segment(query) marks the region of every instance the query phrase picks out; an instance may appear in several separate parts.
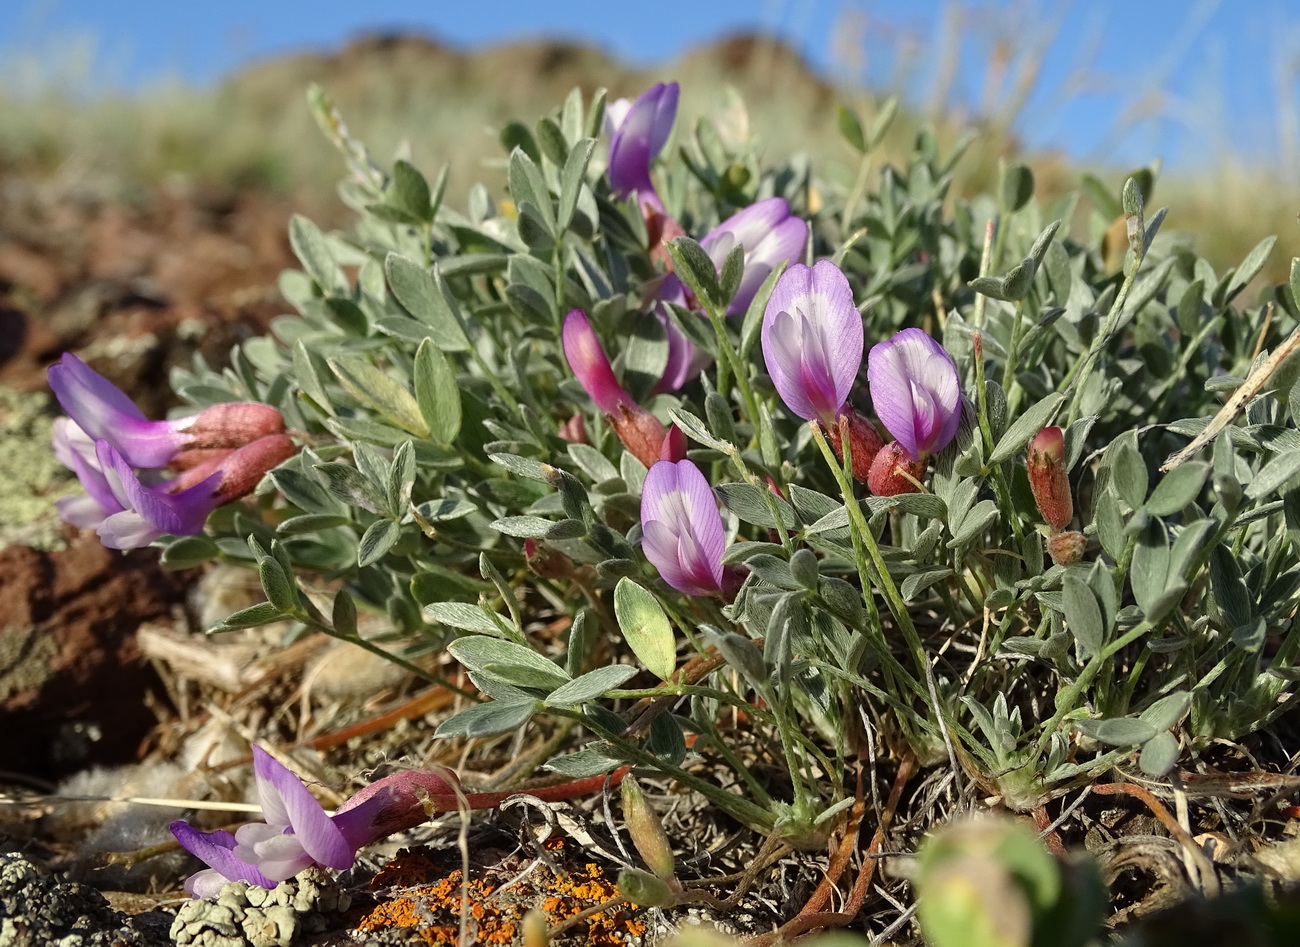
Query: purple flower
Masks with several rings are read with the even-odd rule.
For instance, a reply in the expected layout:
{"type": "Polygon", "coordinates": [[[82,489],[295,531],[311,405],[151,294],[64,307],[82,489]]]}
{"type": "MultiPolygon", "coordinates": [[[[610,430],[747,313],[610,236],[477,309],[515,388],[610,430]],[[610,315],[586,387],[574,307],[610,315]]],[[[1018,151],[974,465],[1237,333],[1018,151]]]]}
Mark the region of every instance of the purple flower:
{"type": "Polygon", "coordinates": [[[698,376],[711,360],[708,353],[696,347],[689,339],[673,322],[669,315],[668,305],[672,304],[684,308],[690,308],[694,301],[676,274],[669,273],[664,278],[655,296],[654,313],[664,328],[668,349],[667,361],[660,380],[655,387],[655,393],[676,391],[698,376]]]}
{"type": "Polygon", "coordinates": [[[442,776],[403,770],[360,790],[330,818],[298,777],[259,747],[253,746],[254,770],[264,821],[245,825],[232,834],[226,831],[203,832],[180,820],[169,827],[181,846],[210,866],[190,877],[184,887],[194,897],[215,897],[229,881],[242,881],[270,888],[313,865],[342,869],[352,866],[358,850],[373,841],[426,822],[431,810],[443,808],[455,790],[442,776]]]}
{"type": "Polygon", "coordinates": [[[618,123],[611,136],[608,161],[608,175],[612,190],[619,196],[634,196],[639,207],[648,204],[656,211],[663,212],[663,206],[650,179],[650,164],[667,142],[676,116],[679,92],[678,83],[656,84],[644,93],[619,117],[620,107],[608,115],[611,127],[618,123]]]}
{"type": "Polygon", "coordinates": [[[724,569],[722,560],[725,544],[723,525],[716,501],[705,477],[692,461],[682,460],[677,462],[659,461],[651,467],[644,481],[641,506],[644,553],[666,582],[677,590],[690,595],[711,595],[724,591],[724,569]]]}
{"type": "Polygon", "coordinates": [[[738,242],[744,249],[744,270],[739,286],[727,309],[726,315],[744,314],[766,277],[781,263],[795,263],[802,255],[807,242],[809,228],[806,221],[791,214],[788,203],[781,197],[773,197],[758,202],[738,212],[705,235],[701,244],[720,272],[727,255],[738,242]]]}
{"type": "Polygon", "coordinates": [[[48,369],[48,383],[65,412],[92,441],[105,440],[133,467],[150,469],[166,466],[181,451],[189,449],[235,448],[267,435],[281,433],[284,429],[283,418],[274,407],[257,403],[235,403],[214,405],[193,416],[169,421],[149,421],[122,391],[76,356],[66,352],[61,361],[48,369]]]}
{"type": "Polygon", "coordinates": [[[572,310],[566,316],[562,331],[562,345],[566,360],[577,379],[602,412],[608,417],[621,441],[643,464],[650,465],[659,460],[667,432],[660,421],[634,401],[617,380],[607,357],[583,310],[572,310]]]}
{"type": "Polygon", "coordinates": [[[154,482],[149,472],[138,473],[107,440],[91,441],[88,435],[68,419],[57,419],[55,431],[55,451],[60,460],[74,470],[86,491],[86,496],[64,498],[56,502],[62,519],[75,526],[95,529],[106,547],[120,549],[144,547],[163,534],[194,535],[201,533],[208,515],[216,508],[251,491],[266,471],[287,459],[297,448],[286,435],[270,435],[192,468],[171,481],[154,482]]]}
{"type": "Polygon", "coordinates": [[[761,330],[761,341],[767,370],[784,402],[798,416],[830,426],[846,401],[861,363],[864,344],[863,324],[846,277],[834,263],[824,259],[812,267],[795,263],[779,278],[766,309],[761,330]]]}
{"type": "Polygon", "coordinates": [[[941,345],[919,328],[907,328],[872,347],[868,359],[868,381],[876,414],[889,432],[911,457],[920,460],[944,448],[955,436],[963,412],[959,378],[953,360],[941,345]]]}
{"type": "Polygon", "coordinates": [[[356,851],[297,776],[257,746],[252,747],[258,796],[265,821],[242,826],[233,834],[223,831],[204,833],[179,820],[169,828],[182,846],[211,867],[187,879],[186,890],[196,897],[214,897],[226,882],[240,880],[270,888],[314,864],[342,869],[352,866],[356,851]]]}

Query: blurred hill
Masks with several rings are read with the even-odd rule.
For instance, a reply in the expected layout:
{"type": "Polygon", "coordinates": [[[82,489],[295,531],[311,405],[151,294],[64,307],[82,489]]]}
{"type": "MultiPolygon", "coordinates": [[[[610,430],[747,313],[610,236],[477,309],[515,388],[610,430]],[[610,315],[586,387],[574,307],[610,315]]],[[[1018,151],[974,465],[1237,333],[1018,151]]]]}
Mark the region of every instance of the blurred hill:
{"type": "MultiPolygon", "coordinates": [[[[556,109],[572,87],[609,89],[611,97],[634,96],[656,81],[677,79],[683,87],[679,134],[704,114],[746,124],[773,163],[804,151],[813,157],[817,173],[833,180],[850,179],[858,160],[837,133],[836,108],[844,101],[868,123],[882,97],[861,89],[838,89],[780,40],[754,35],[729,36],[691,50],[675,61],[652,69],[632,69],[592,47],[561,40],[537,39],[469,51],[453,48],[427,35],[364,35],[333,51],[306,51],[253,63],[211,90],[164,84],[127,96],[96,91],[85,77],[94,75],[93,63],[52,64],[46,87],[18,96],[0,80],[0,174],[8,181],[39,182],[47,195],[141,202],[160,186],[220,203],[251,191],[282,200],[330,225],[344,221],[334,187],[343,170],[337,155],[314,126],[303,93],[312,81],[330,93],[353,133],[382,160],[401,152],[431,177],[448,165],[448,200],[458,206],[471,185],[481,180],[492,190],[501,187],[505,153],[495,138],[498,129],[511,118],[530,124],[556,109]],[[737,112],[733,89],[746,107],[737,112]]],[[[1196,232],[1199,246],[1219,270],[1235,264],[1266,233],[1284,235],[1268,275],[1284,280],[1298,202],[1256,169],[1226,167],[1192,180],[1161,179],[1154,198],[1172,208],[1166,227],[1196,232]]],[[[1082,171],[1091,171],[1117,192],[1128,168],[1075,168],[1059,154],[1024,154],[1011,130],[1024,97],[1019,93],[975,121],[976,139],[957,169],[955,195],[993,188],[999,159],[1013,156],[1034,168],[1038,194],[1048,197],[1078,186],[1082,171]]],[[[921,125],[933,125],[942,146],[950,144],[973,124],[968,116],[929,115],[904,107],[881,148],[885,160],[898,160],[909,152],[921,125]]]]}

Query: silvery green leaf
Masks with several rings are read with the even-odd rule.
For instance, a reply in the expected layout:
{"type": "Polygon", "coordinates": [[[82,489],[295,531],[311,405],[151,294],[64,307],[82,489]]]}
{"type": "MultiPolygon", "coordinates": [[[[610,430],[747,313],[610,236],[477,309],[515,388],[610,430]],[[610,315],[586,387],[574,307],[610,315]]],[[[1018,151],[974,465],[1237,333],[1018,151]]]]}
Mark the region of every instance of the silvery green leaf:
{"type": "Polygon", "coordinates": [[[1008,213],[1013,213],[1024,207],[1032,197],[1034,189],[1034,179],[1032,171],[1028,166],[1018,163],[1003,163],[999,170],[998,194],[1000,206],[1008,213]]]}
{"type": "Polygon", "coordinates": [[[1005,301],[1009,299],[1005,283],[1002,278],[989,276],[980,276],[970,280],[968,286],[975,292],[994,299],[1005,301]]]}
{"type": "Polygon", "coordinates": [[[841,135],[850,146],[858,152],[863,153],[867,151],[867,145],[864,131],[858,116],[841,103],[837,109],[837,124],[841,135]]]}
{"type": "Polygon", "coordinates": [[[358,546],[358,566],[365,567],[379,560],[388,552],[400,537],[401,531],[400,526],[395,521],[384,519],[372,523],[362,536],[358,546]]]}
{"type": "Polygon", "coordinates": [[[1038,431],[1049,424],[1051,419],[1064,400],[1064,394],[1052,393],[1024,411],[997,442],[989,459],[990,464],[998,464],[1008,460],[1020,451],[1038,431]]]}
{"type": "Polygon", "coordinates": [[[533,208],[536,221],[542,233],[553,240],[559,235],[555,214],[549,191],[534,159],[517,147],[510,155],[509,170],[509,188],[522,221],[525,205],[533,208]]]}
{"type": "Polygon", "coordinates": [[[346,635],[357,635],[357,610],[353,600],[346,590],[340,589],[336,595],[332,604],[331,624],[335,633],[346,635]]]}
{"type": "Polygon", "coordinates": [[[385,260],[385,270],[392,293],[405,310],[417,321],[427,327],[429,336],[442,351],[462,351],[468,349],[469,344],[462,327],[443,291],[441,276],[395,253],[389,253],[385,260]]]}
{"type": "Polygon", "coordinates": [[[1185,691],[1179,691],[1162,698],[1156,701],[1141,712],[1140,719],[1153,726],[1156,730],[1165,731],[1171,729],[1189,708],[1192,700],[1192,693],[1185,691]]]}
{"type": "Polygon", "coordinates": [[[213,634],[271,624],[283,620],[288,617],[269,601],[256,604],[235,612],[214,624],[207,630],[209,634],[213,634]]]}
{"type": "Polygon", "coordinates": [[[712,260],[697,242],[686,236],[680,236],[665,245],[668,252],[674,263],[677,275],[698,298],[709,301],[716,306],[720,304],[720,289],[717,270],[712,260]]]}
{"type": "Polygon", "coordinates": [[[615,590],[615,614],[621,631],[629,646],[640,661],[654,674],[662,680],[670,680],[676,668],[676,642],[670,623],[653,595],[627,577],[617,583],[615,590]]]}
{"type": "Polygon", "coordinates": [[[1072,573],[1067,573],[1062,583],[1062,603],[1067,625],[1074,637],[1081,661],[1100,653],[1105,643],[1107,631],[1099,604],[1088,584],[1072,573]]]}
{"type": "Polygon", "coordinates": [[[527,646],[487,635],[473,635],[455,639],[446,646],[455,659],[467,668],[517,686],[556,689],[571,680],[562,668],[527,646]]]}
{"type": "Polygon", "coordinates": [[[490,524],[491,528],[514,537],[539,539],[544,538],[555,524],[554,522],[537,516],[525,515],[505,517],[494,521],[490,524]]]}
{"type": "Polygon", "coordinates": [[[275,559],[269,556],[262,556],[258,562],[258,571],[260,583],[269,603],[282,613],[292,613],[299,603],[295,584],[275,559]]]}
{"type": "Polygon", "coordinates": [[[567,156],[561,175],[561,184],[560,195],[557,207],[557,229],[561,233],[569,229],[585,177],[587,167],[596,145],[595,138],[586,138],[577,142],[567,156]]]}
{"type": "Polygon", "coordinates": [[[347,292],[347,282],[340,267],[333,256],[329,243],[315,223],[301,215],[294,215],[290,221],[289,234],[291,247],[309,276],[328,294],[341,294],[347,292]]]}
{"type": "Polygon", "coordinates": [[[1116,746],[1132,746],[1142,744],[1156,736],[1158,730],[1149,723],[1135,718],[1115,718],[1102,720],[1083,719],[1074,721],[1076,728],[1087,735],[1104,743],[1116,746]]]}
{"type": "Polygon", "coordinates": [[[798,513],[801,521],[806,524],[813,523],[832,512],[845,509],[841,500],[792,483],[789,487],[789,493],[793,506],[798,513]]]}
{"type": "Polygon", "coordinates": [[[753,640],[733,632],[726,632],[714,638],[719,651],[731,667],[738,671],[753,688],[760,693],[767,693],[770,684],[767,666],[763,658],[763,653],[753,640]]]}
{"type": "Polygon", "coordinates": [[[669,409],[669,418],[680,430],[693,440],[704,445],[726,453],[734,453],[736,448],[732,445],[713,436],[703,421],[693,414],[680,408],[669,409]]]}
{"type": "Polygon", "coordinates": [[[1114,450],[1111,467],[1113,484],[1119,495],[1132,509],[1136,510],[1142,507],[1147,494],[1148,473],[1146,464],[1130,439],[1126,438],[1118,442],[1114,450]]]}
{"type": "Polygon", "coordinates": [[[902,512],[914,515],[921,519],[944,519],[947,514],[947,506],[937,495],[926,493],[909,493],[888,497],[868,497],[866,502],[873,515],[884,510],[896,508],[902,512]]]}
{"type": "Polygon", "coordinates": [[[549,471],[554,469],[533,459],[510,453],[489,453],[489,459],[513,473],[531,480],[550,483],[552,475],[549,471]]]}
{"type": "Polygon", "coordinates": [[[705,401],[706,416],[709,428],[722,441],[736,445],[737,439],[731,405],[722,395],[715,391],[711,391],[706,394],[705,401]]]}
{"type": "Polygon", "coordinates": [[[607,691],[619,688],[639,672],[635,666],[619,664],[598,668],[584,674],[551,692],[545,701],[546,706],[558,707],[580,705],[600,697],[607,691]]]}
{"type": "Polygon", "coordinates": [[[449,445],[455,442],[462,423],[462,410],[459,385],[446,357],[431,340],[427,339],[419,345],[415,357],[413,382],[418,409],[427,427],[428,436],[440,444],[449,445]]]}
{"type": "Polygon", "coordinates": [[[350,505],[357,506],[376,515],[385,512],[385,498],[380,488],[354,467],[338,463],[315,464],[314,470],[324,478],[326,489],[332,494],[350,505]]]}
{"type": "Polygon", "coordinates": [[[179,537],[164,548],[160,560],[162,566],[167,569],[176,570],[193,568],[219,555],[219,548],[211,538],[203,535],[179,537]]]}
{"type": "Polygon", "coordinates": [[[1001,511],[994,501],[985,499],[976,503],[962,520],[960,527],[947,545],[948,549],[962,549],[972,543],[1000,517],[1001,511]]]}
{"type": "Polygon", "coordinates": [[[598,743],[574,752],[555,757],[545,764],[544,768],[555,772],[574,780],[587,778],[608,773],[624,762],[607,743],[598,743]]]}
{"type": "Polygon", "coordinates": [[[739,353],[742,361],[747,361],[754,345],[760,336],[762,322],[767,306],[776,283],[785,270],[787,264],[783,262],[770,272],[755,295],[746,311],[741,328],[739,353]]]}
{"type": "Polygon", "coordinates": [[[341,384],[358,402],[372,408],[389,420],[418,437],[428,437],[429,431],[414,397],[398,382],[363,358],[341,355],[337,355],[327,359],[327,363],[333,371],[341,384]]]}
{"type": "Polygon", "coordinates": [[[803,587],[794,577],[788,563],[784,560],[768,554],[761,553],[750,557],[744,562],[752,573],[764,581],[783,589],[797,590],[803,587]]]}
{"type": "Polygon", "coordinates": [[[419,504],[415,509],[419,517],[430,523],[443,522],[462,518],[477,511],[477,506],[467,500],[452,498],[444,498],[419,504]]]}
{"type": "Polygon", "coordinates": [[[908,575],[901,584],[900,593],[904,601],[914,601],[918,594],[937,582],[941,581],[954,574],[952,569],[944,567],[940,568],[922,570],[908,575]]]}
{"type": "Polygon", "coordinates": [[[1094,521],[1097,529],[1097,535],[1106,553],[1114,560],[1119,560],[1127,543],[1126,527],[1120,508],[1120,501],[1112,488],[1108,486],[1097,495],[1095,501],[1094,521]]]}
{"type": "Polygon", "coordinates": [[[388,197],[391,204],[417,220],[426,223],[432,220],[432,210],[430,189],[423,175],[408,162],[400,159],[395,162],[388,197]]]}
{"type": "Polygon", "coordinates": [[[386,485],[386,491],[389,510],[396,515],[405,510],[409,505],[416,472],[416,463],[413,442],[405,441],[395,452],[388,470],[386,485]]]}
{"type": "Polygon", "coordinates": [[[1169,565],[1170,551],[1165,531],[1158,521],[1150,521],[1142,531],[1133,554],[1130,570],[1130,580],[1136,600],[1150,621],[1157,621],[1162,616],[1154,612],[1155,607],[1170,585],[1169,565]]]}
{"type": "MultiPolygon", "coordinates": [[[[750,483],[732,482],[716,486],[715,491],[727,508],[743,521],[755,525],[775,528],[779,525],[774,519],[763,489],[750,483]]],[[[772,501],[787,528],[797,522],[793,509],[785,499],[774,494],[769,494],[772,501]]]]}
{"type": "Polygon", "coordinates": [[[496,700],[471,707],[448,719],[438,726],[434,735],[443,738],[454,737],[477,738],[515,731],[522,727],[536,712],[540,705],[537,701],[531,699],[514,701],[496,700]]]}
{"type": "Polygon", "coordinates": [[[511,626],[509,622],[480,606],[461,602],[434,602],[424,606],[423,613],[426,620],[460,630],[501,637],[511,626]]]}
{"type": "Polygon", "coordinates": [[[597,484],[619,478],[619,471],[606,457],[593,447],[587,444],[573,443],[568,446],[568,453],[575,463],[597,484]]]}
{"type": "Polygon", "coordinates": [[[760,552],[772,555],[778,555],[783,553],[783,548],[778,544],[755,541],[737,541],[728,545],[724,551],[723,558],[724,564],[733,564],[743,562],[752,555],[760,552]]]}
{"type": "Polygon", "coordinates": [[[1153,777],[1163,777],[1176,765],[1180,752],[1178,741],[1171,733],[1165,731],[1158,734],[1143,745],[1139,758],[1139,768],[1146,774],[1153,777]]]}
{"type": "Polygon", "coordinates": [[[1225,626],[1229,630],[1251,623],[1252,619],[1251,596],[1242,578],[1237,558],[1225,544],[1219,543],[1211,551],[1208,570],[1214,606],[1222,613],[1225,626]]]}
{"type": "Polygon", "coordinates": [[[1264,238],[1251,250],[1233,275],[1224,299],[1224,303],[1230,301],[1260,273],[1273,249],[1277,239],[1276,235],[1271,235],[1264,238]]]}
{"type": "Polygon", "coordinates": [[[1293,450],[1275,456],[1269,461],[1246,487],[1246,496],[1253,500],[1258,500],[1276,492],[1280,494],[1287,493],[1300,477],[1300,450],[1293,450]]]}

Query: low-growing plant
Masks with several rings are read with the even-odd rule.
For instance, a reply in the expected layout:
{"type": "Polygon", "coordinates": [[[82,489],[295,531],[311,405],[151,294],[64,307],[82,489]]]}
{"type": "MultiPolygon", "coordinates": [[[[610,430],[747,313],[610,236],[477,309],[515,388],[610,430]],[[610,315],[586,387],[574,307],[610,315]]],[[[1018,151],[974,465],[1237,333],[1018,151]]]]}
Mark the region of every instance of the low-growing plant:
{"type": "MultiPolygon", "coordinates": [[[[440,724],[438,736],[467,740],[515,731],[539,716],[571,721],[582,738],[548,760],[551,770],[578,779],[630,764],[674,778],[738,821],[792,846],[819,846],[854,803],[849,764],[872,744],[921,766],[953,765],[1013,810],[1030,810],[1131,760],[1149,777],[1165,777],[1189,752],[1264,727],[1292,706],[1300,561],[1300,388],[1291,362],[1300,278],[1245,299],[1274,244],[1265,238],[1237,268],[1218,274],[1147,205],[1150,173],[1041,206],[1028,168],[1006,164],[997,193],[963,201],[948,194],[961,146],[944,154],[925,131],[905,165],[876,163],[890,110],[868,129],[846,111],[840,126],[862,163],[858,186],[843,192],[821,179],[811,158],[768,168],[758,142],[724,137],[710,121],[674,129],[676,88],[658,85],[632,105],[571,94],[556,113],[501,131],[510,173],[507,195],[474,188],[463,210],[444,205],[445,174],[430,179],[405,159],[383,166],[353,137],[320,89],[310,107],[348,166],[340,192],[357,217],[351,232],[328,235],[300,216],[289,230],[302,269],[283,273],[279,290],[295,310],[231,352],[231,365],[174,371],[171,385],[196,411],[232,401],[273,405],[301,449],[268,472],[249,498],[217,508],[200,534],[158,539],[164,563],[181,569],[216,558],[258,570],[267,600],[221,621],[217,632],[287,621],[362,645],[437,683],[427,656],[447,652],[465,668],[475,703],[440,724]],[[384,615],[400,648],[361,635],[359,612],[384,615]],[[567,631],[560,641],[537,633],[541,618],[567,631]],[[1120,255],[1106,241],[1118,222],[1126,238],[1120,255]]],[[[179,497],[155,477],[140,496],[179,497]]]]}

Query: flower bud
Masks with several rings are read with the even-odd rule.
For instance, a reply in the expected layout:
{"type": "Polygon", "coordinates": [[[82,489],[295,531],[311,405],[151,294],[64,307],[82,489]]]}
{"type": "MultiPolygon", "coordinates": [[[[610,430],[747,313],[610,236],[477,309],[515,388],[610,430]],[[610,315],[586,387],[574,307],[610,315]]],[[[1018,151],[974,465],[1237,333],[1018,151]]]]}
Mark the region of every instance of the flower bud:
{"type": "Polygon", "coordinates": [[[1049,554],[1054,564],[1064,566],[1076,564],[1081,560],[1086,543],[1086,539],[1083,533],[1076,531],[1057,531],[1048,536],[1046,543],[1049,554]]]}
{"type": "Polygon", "coordinates": [[[166,484],[168,492],[175,493],[197,484],[218,472],[222,476],[212,495],[223,505],[246,495],[254,490],[266,472],[293,456],[297,449],[293,441],[284,434],[264,436],[238,449],[221,452],[220,456],[188,469],[166,484]]]}
{"type": "Polygon", "coordinates": [[[655,874],[672,888],[678,887],[675,877],[675,860],[671,845],[657,813],[646,799],[637,781],[629,773],[621,784],[624,820],[633,844],[647,865],[655,874]]]}
{"type": "Polygon", "coordinates": [[[870,467],[867,480],[871,492],[877,496],[891,496],[918,491],[918,482],[924,475],[926,467],[925,461],[914,459],[902,445],[895,441],[884,446],[876,455],[870,467]]]}
{"type": "Polygon", "coordinates": [[[1060,427],[1052,426],[1043,429],[1030,441],[1027,451],[1028,476],[1032,492],[1043,519],[1054,532],[1067,527],[1073,517],[1072,499],[1065,461],[1064,436],[1060,427]]]}
{"type": "Polygon", "coordinates": [[[574,415],[559,428],[559,436],[563,439],[572,443],[591,444],[586,429],[584,416],[579,413],[574,415]]]}
{"type": "Polygon", "coordinates": [[[180,429],[187,435],[186,450],[217,448],[237,448],[267,436],[284,433],[285,425],[281,413],[270,405],[254,402],[213,404],[193,417],[192,421],[180,429]]]}
{"type": "Polygon", "coordinates": [[[836,423],[827,427],[828,439],[837,457],[843,461],[842,433],[843,427],[847,427],[851,456],[853,477],[863,483],[868,482],[872,463],[884,445],[884,441],[873,424],[849,406],[839,416],[836,423]]]}
{"type": "Polygon", "coordinates": [[[634,905],[645,907],[670,907],[677,903],[678,899],[677,895],[664,881],[652,874],[633,868],[621,870],[617,880],[617,886],[619,893],[634,905]]]}
{"type": "Polygon", "coordinates": [[[662,458],[664,443],[668,433],[661,422],[640,406],[621,404],[608,416],[617,435],[628,450],[648,468],[662,458]]]}
{"type": "Polygon", "coordinates": [[[552,579],[568,578],[573,575],[574,563],[568,557],[553,549],[540,545],[534,538],[526,538],[525,543],[525,556],[528,567],[535,574],[543,578],[552,579]]]}
{"type": "Polygon", "coordinates": [[[670,425],[661,446],[659,459],[675,463],[686,458],[686,439],[684,433],[675,425],[670,425]]]}

